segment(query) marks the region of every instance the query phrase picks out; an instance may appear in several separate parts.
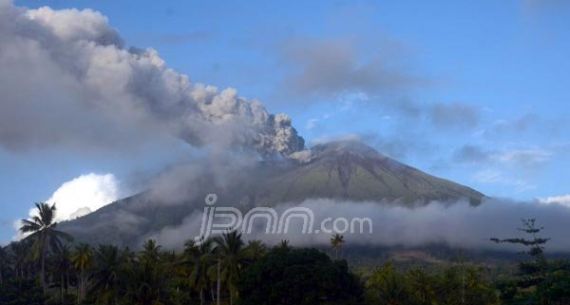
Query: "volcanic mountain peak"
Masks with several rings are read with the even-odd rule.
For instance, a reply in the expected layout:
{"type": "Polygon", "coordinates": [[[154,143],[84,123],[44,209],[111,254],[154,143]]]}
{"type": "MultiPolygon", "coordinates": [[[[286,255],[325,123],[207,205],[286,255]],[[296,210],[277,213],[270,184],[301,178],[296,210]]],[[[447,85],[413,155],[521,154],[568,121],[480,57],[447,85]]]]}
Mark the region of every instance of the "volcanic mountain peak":
{"type": "Polygon", "coordinates": [[[341,140],[325,143],[315,145],[312,149],[313,153],[323,156],[337,156],[346,154],[350,154],[356,156],[364,158],[384,158],[384,156],[370,146],[367,145],[360,141],[354,140],[341,140]]]}
{"type": "Polygon", "coordinates": [[[344,155],[350,155],[361,158],[386,158],[373,148],[357,140],[339,140],[330,142],[318,144],[309,149],[297,152],[289,156],[293,159],[306,163],[315,159],[334,158],[344,155]]]}
{"type": "Polygon", "coordinates": [[[426,204],[432,201],[456,201],[465,198],[475,205],[480,202],[484,195],[474,190],[447,180],[432,176],[383,155],[371,147],[359,141],[337,141],[318,145],[311,149],[292,156],[299,164],[287,172],[281,173],[277,179],[278,183],[271,183],[271,179],[267,181],[272,187],[286,184],[287,193],[279,199],[287,201],[296,201],[305,198],[336,198],[349,200],[386,201],[396,201],[406,204],[426,204]]]}
{"type": "Polygon", "coordinates": [[[167,227],[180,225],[186,217],[202,210],[204,203],[204,196],[208,193],[215,193],[223,200],[241,208],[260,206],[273,206],[283,203],[300,203],[306,200],[326,198],[357,203],[364,201],[395,205],[411,206],[426,205],[433,201],[453,203],[462,200],[467,200],[474,204],[479,204],[484,195],[468,187],[427,174],[383,155],[365,144],[355,141],[340,141],[317,145],[311,149],[293,154],[290,160],[263,162],[254,167],[240,168],[237,172],[225,173],[224,182],[220,184],[217,178],[206,165],[204,169],[189,168],[192,173],[178,173],[169,180],[155,186],[148,191],[114,203],[86,216],[62,225],[66,230],[77,236],[97,236],[99,242],[125,243],[167,227]]]}

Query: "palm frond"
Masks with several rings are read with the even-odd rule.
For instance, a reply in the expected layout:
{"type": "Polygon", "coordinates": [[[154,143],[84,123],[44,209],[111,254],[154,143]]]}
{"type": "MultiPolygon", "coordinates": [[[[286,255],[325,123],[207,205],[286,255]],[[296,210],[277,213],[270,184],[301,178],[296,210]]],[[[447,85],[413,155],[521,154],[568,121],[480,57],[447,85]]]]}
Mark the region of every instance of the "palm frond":
{"type": "Polygon", "coordinates": [[[41,229],[41,226],[38,224],[32,221],[26,219],[22,219],[21,221],[22,223],[22,227],[21,225],[20,230],[22,233],[26,233],[38,231],[41,229]]]}

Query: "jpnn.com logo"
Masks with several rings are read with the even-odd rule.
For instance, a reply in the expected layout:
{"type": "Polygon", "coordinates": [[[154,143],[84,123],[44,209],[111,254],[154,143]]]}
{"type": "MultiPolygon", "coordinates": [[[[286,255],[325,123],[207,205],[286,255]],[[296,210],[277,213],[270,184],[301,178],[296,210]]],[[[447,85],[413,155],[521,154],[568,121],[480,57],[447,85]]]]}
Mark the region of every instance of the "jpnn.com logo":
{"type": "Polygon", "coordinates": [[[229,206],[215,206],[218,199],[217,194],[208,194],[205,198],[206,205],[203,211],[202,220],[200,230],[200,235],[195,238],[196,241],[202,241],[212,236],[224,233],[230,231],[239,231],[245,234],[252,234],[254,227],[259,228],[259,224],[265,226],[261,232],[267,234],[288,234],[293,221],[295,224],[295,233],[306,234],[342,234],[346,233],[353,234],[372,234],[373,230],[373,224],[371,219],[366,217],[354,217],[349,219],[344,217],[326,217],[321,221],[319,226],[315,230],[315,215],[312,209],[300,206],[287,208],[279,213],[276,209],[268,207],[256,207],[251,209],[244,214],[239,209],[229,206]],[[302,221],[301,229],[299,233],[297,225],[298,221],[302,221]]]}

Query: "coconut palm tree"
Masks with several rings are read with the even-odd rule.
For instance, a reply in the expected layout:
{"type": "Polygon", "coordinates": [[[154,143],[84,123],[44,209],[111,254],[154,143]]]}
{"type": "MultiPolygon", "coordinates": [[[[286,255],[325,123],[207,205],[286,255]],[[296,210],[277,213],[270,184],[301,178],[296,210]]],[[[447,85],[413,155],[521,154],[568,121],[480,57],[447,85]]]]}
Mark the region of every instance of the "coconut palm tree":
{"type": "Polygon", "coordinates": [[[78,277],[79,281],[78,290],[78,303],[81,303],[84,299],[86,295],[87,289],[87,283],[88,279],[87,272],[93,265],[93,252],[90,246],[86,244],[79,244],[75,249],[71,256],[71,261],[76,270],[80,272],[78,277]]]}
{"type": "Polygon", "coordinates": [[[26,238],[33,241],[33,250],[34,258],[39,259],[41,267],[40,275],[42,287],[45,293],[47,289],[46,276],[45,277],[46,258],[49,251],[61,247],[63,238],[64,240],[71,241],[72,237],[66,233],[56,230],[57,222],[54,222],[56,210],[55,202],[52,206],[46,203],[36,203],[37,214],[29,219],[23,219],[20,231],[25,234],[31,234],[26,238]]]}
{"type": "Polygon", "coordinates": [[[160,250],[161,246],[158,245],[155,240],[149,239],[151,240],[146,241],[143,246],[143,250],[140,253],[140,260],[142,263],[155,264],[160,258],[160,250]]]}
{"type": "Polygon", "coordinates": [[[245,253],[247,257],[250,262],[254,262],[260,259],[266,254],[267,250],[267,248],[261,241],[257,240],[252,240],[254,241],[249,241],[247,246],[245,249],[245,253]]]}
{"type": "Polygon", "coordinates": [[[344,236],[339,234],[334,234],[332,238],[330,239],[331,245],[333,249],[335,252],[335,259],[338,259],[339,250],[342,249],[344,242],[344,236]]]}
{"type": "Polygon", "coordinates": [[[122,274],[125,270],[123,264],[126,260],[125,252],[121,253],[117,247],[109,245],[100,245],[94,254],[94,266],[92,280],[92,291],[99,303],[108,304],[116,304],[119,296],[119,288],[122,274]]]}
{"type": "Polygon", "coordinates": [[[54,274],[59,274],[60,288],[60,293],[61,303],[64,304],[65,302],[65,296],[67,293],[69,281],[69,274],[72,269],[71,255],[70,250],[68,245],[65,245],[60,248],[56,250],[56,254],[53,258],[53,268],[54,274]]]}
{"type": "Polygon", "coordinates": [[[30,255],[30,241],[24,240],[20,242],[14,242],[9,245],[10,251],[10,259],[13,265],[14,272],[17,279],[24,279],[26,266],[29,261],[30,255]]]}
{"type": "Polygon", "coordinates": [[[163,269],[167,266],[162,259],[163,255],[160,250],[160,246],[158,246],[154,240],[149,240],[143,245],[143,250],[139,253],[137,263],[131,273],[131,278],[128,282],[128,289],[127,293],[130,299],[129,303],[134,304],[146,305],[151,304],[161,304],[161,301],[165,298],[167,287],[166,288],[168,272],[163,269]]]}
{"type": "Polygon", "coordinates": [[[184,254],[191,264],[192,266],[192,270],[190,274],[190,285],[196,289],[199,294],[200,301],[200,305],[203,305],[205,301],[205,297],[204,293],[207,289],[210,282],[210,278],[208,272],[214,261],[213,251],[214,251],[213,239],[208,239],[197,245],[192,242],[186,242],[184,254]]]}
{"type": "MultiPolygon", "coordinates": [[[[226,282],[230,297],[230,305],[232,305],[234,299],[237,295],[237,285],[242,268],[245,262],[246,257],[244,251],[244,244],[241,233],[234,231],[224,233],[222,236],[215,237],[216,248],[215,250],[218,257],[218,288],[222,280],[226,282]]],[[[218,290],[218,302],[220,299],[220,293],[218,290]]]]}
{"type": "Polygon", "coordinates": [[[285,240],[281,240],[281,241],[277,247],[278,249],[285,250],[289,250],[291,248],[290,244],[288,240],[284,239],[285,240]]]}

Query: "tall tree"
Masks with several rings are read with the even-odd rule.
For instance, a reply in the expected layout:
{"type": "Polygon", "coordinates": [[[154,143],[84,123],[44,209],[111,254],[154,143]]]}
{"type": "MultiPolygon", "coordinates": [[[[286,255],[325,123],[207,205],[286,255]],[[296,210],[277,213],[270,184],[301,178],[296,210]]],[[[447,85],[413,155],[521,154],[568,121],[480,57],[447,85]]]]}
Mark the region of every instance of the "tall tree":
{"type": "Polygon", "coordinates": [[[263,257],[267,252],[267,248],[261,241],[257,240],[251,240],[253,241],[249,241],[244,251],[246,256],[250,263],[257,261],[263,257]]]}
{"type": "Polygon", "coordinates": [[[87,271],[92,267],[93,263],[93,252],[90,246],[86,244],[79,244],[75,249],[71,256],[71,261],[76,270],[79,272],[78,278],[79,282],[78,289],[78,303],[81,303],[85,298],[87,290],[87,284],[88,276],[87,271]]]}
{"type": "Polygon", "coordinates": [[[286,250],[284,251],[292,249],[291,248],[289,241],[290,240],[283,239],[285,240],[281,240],[279,244],[275,247],[279,248],[277,249],[286,250]]]}
{"type": "Polygon", "coordinates": [[[342,248],[344,244],[344,236],[337,233],[332,236],[330,240],[331,244],[332,247],[335,252],[335,259],[338,259],[339,255],[339,252],[342,248]]]}
{"type": "Polygon", "coordinates": [[[527,254],[529,259],[519,263],[519,271],[518,278],[513,282],[501,283],[502,289],[502,298],[505,303],[527,302],[534,303],[537,297],[533,291],[537,291],[544,282],[546,277],[549,266],[544,254],[544,246],[550,239],[539,236],[544,227],[538,225],[533,217],[529,219],[522,219],[523,226],[517,229],[526,234],[527,237],[520,237],[503,239],[495,238],[491,238],[491,241],[498,243],[504,243],[524,246],[527,250],[523,252],[527,254]]]}
{"type": "Polygon", "coordinates": [[[544,228],[536,223],[536,219],[531,218],[529,219],[522,219],[523,226],[518,230],[530,236],[526,238],[509,238],[505,239],[491,238],[491,241],[498,243],[506,243],[524,246],[528,249],[524,252],[530,257],[530,260],[519,263],[519,266],[521,277],[519,284],[522,288],[527,288],[536,285],[541,282],[544,278],[547,267],[547,261],[544,255],[544,245],[551,239],[538,236],[544,228]]]}
{"type": "MultiPolygon", "coordinates": [[[[121,254],[117,247],[109,245],[100,245],[94,253],[94,264],[92,280],[93,284],[91,290],[97,301],[103,304],[116,304],[119,297],[119,289],[121,276],[123,272],[127,272],[129,270],[123,270],[123,262],[125,262],[126,256],[121,254]]],[[[135,265],[132,265],[131,268],[135,265]]]]}
{"type": "Polygon", "coordinates": [[[12,262],[14,271],[17,279],[23,279],[25,276],[25,270],[31,256],[29,249],[31,248],[31,244],[29,240],[23,240],[23,241],[11,243],[9,247],[10,257],[10,261],[12,262]]]}
{"type": "Polygon", "coordinates": [[[66,295],[68,290],[69,278],[69,274],[72,270],[71,255],[70,250],[68,245],[64,245],[56,250],[55,256],[53,256],[53,273],[60,276],[59,277],[60,295],[61,303],[64,304],[66,295]]]}
{"type": "Polygon", "coordinates": [[[54,221],[56,212],[56,207],[55,202],[52,206],[46,203],[36,203],[37,214],[29,219],[23,219],[20,231],[25,234],[32,233],[26,238],[33,241],[33,249],[34,257],[39,260],[41,265],[40,280],[44,293],[47,291],[47,286],[45,270],[46,264],[46,258],[50,250],[55,249],[62,246],[62,239],[69,241],[71,241],[72,237],[66,233],[56,230],[57,222],[54,221]]]}
{"type": "Polygon", "coordinates": [[[151,240],[146,241],[143,246],[143,249],[140,253],[140,259],[141,263],[145,264],[149,264],[152,265],[157,263],[160,258],[160,250],[161,246],[158,245],[155,240],[149,239],[151,240]]]}
{"type": "MultiPolygon", "coordinates": [[[[218,256],[218,283],[221,283],[222,280],[226,283],[230,297],[230,305],[232,305],[234,300],[237,296],[237,286],[242,268],[246,258],[244,251],[244,244],[241,233],[234,231],[224,233],[222,236],[218,236],[214,240],[216,244],[216,253],[218,256]]],[[[220,293],[218,291],[218,301],[220,297],[220,293]]]]}
{"type": "Polygon", "coordinates": [[[184,254],[189,263],[192,265],[192,270],[189,277],[190,285],[198,292],[200,300],[200,305],[203,305],[205,301],[205,292],[207,289],[210,282],[208,271],[214,262],[214,255],[213,257],[214,245],[212,239],[208,239],[197,245],[192,242],[186,243],[184,254]]]}
{"type": "Polygon", "coordinates": [[[166,264],[163,264],[160,248],[154,240],[147,240],[143,246],[143,250],[138,254],[138,262],[134,267],[134,272],[132,272],[132,277],[127,284],[129,285],[128,292],[130,299],[128,303],[133,304],[147,305],[154,304],[162,304],[165,300],[168,281],[168,270],[165,270],[166,264]]]}

